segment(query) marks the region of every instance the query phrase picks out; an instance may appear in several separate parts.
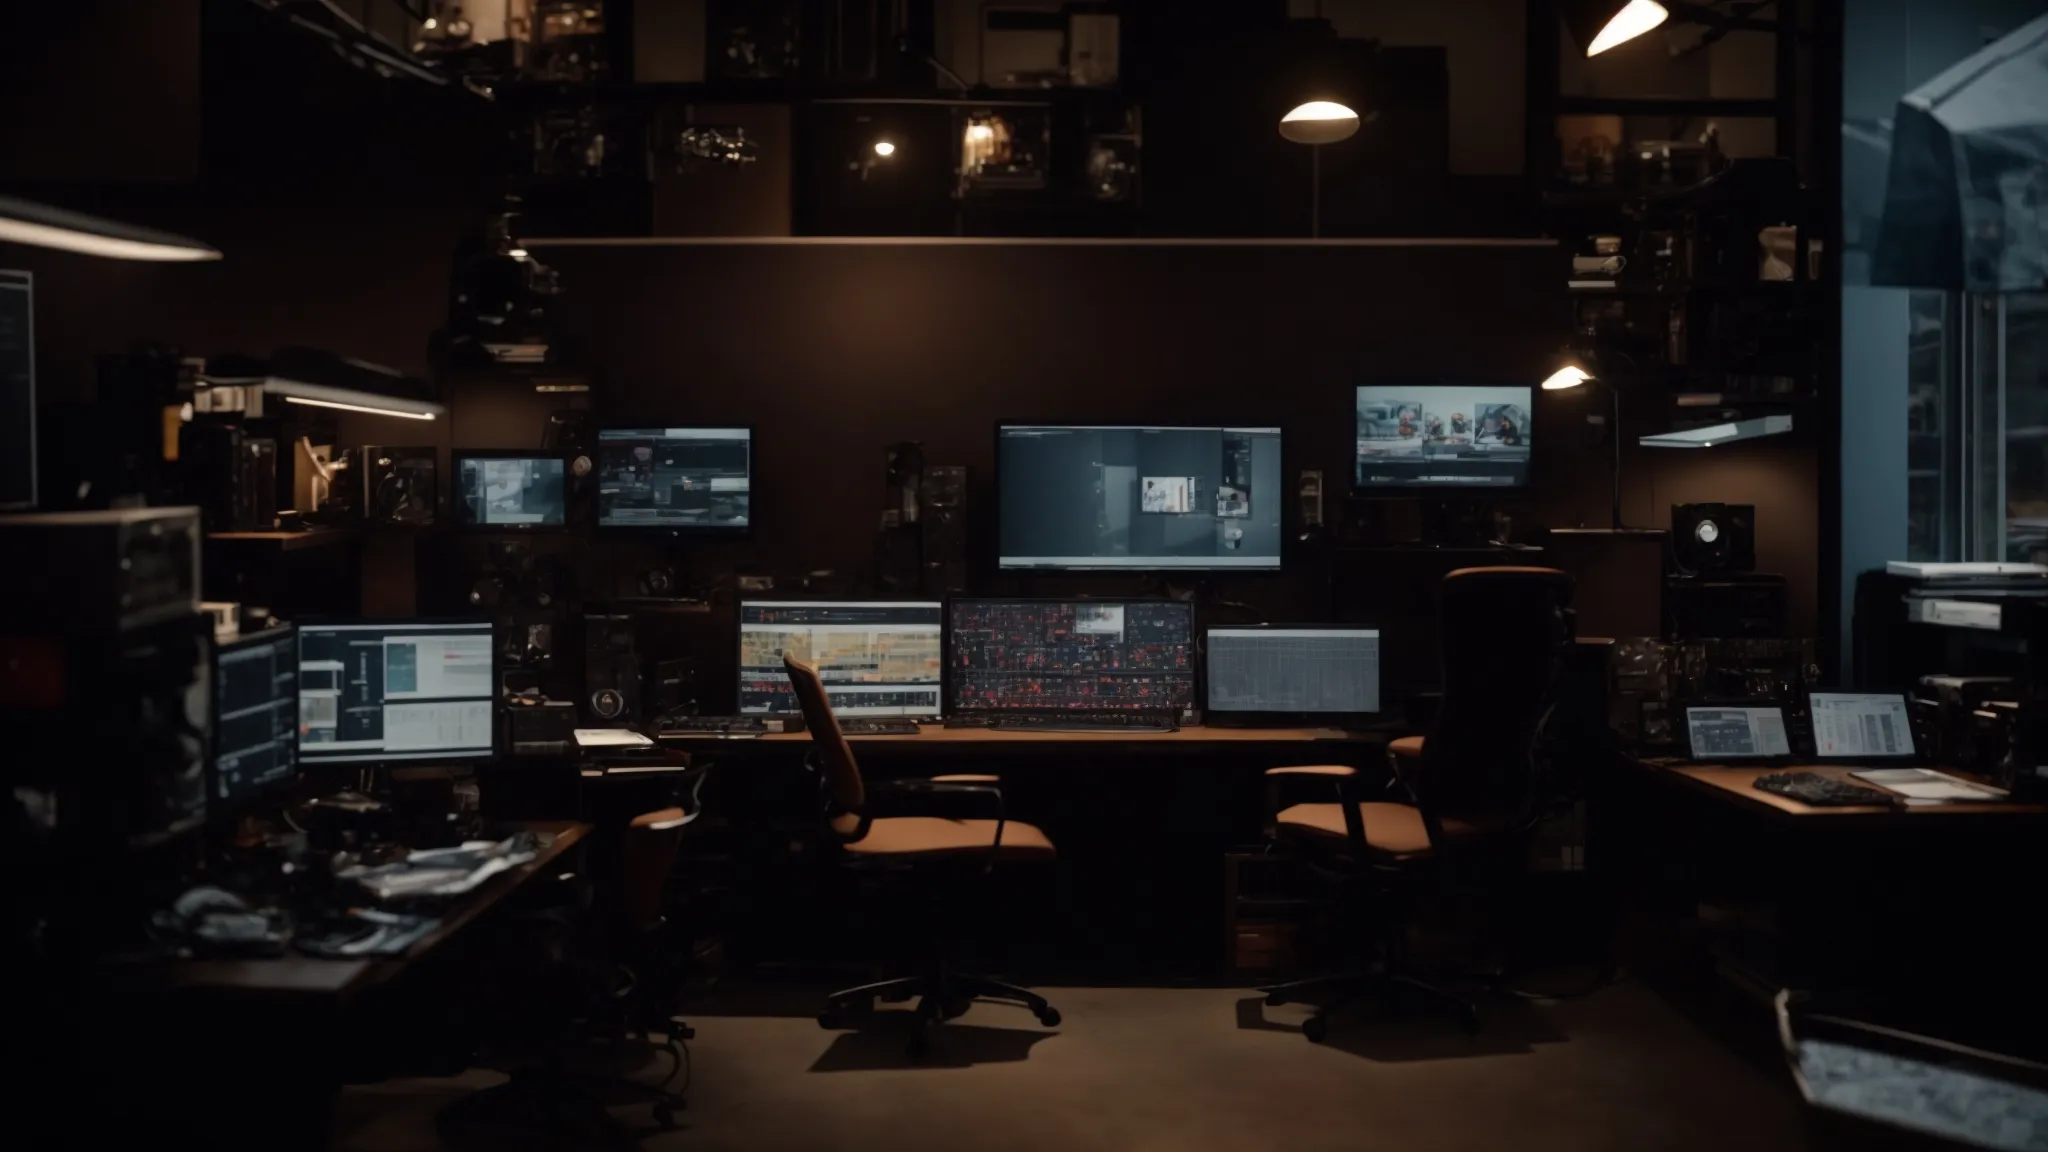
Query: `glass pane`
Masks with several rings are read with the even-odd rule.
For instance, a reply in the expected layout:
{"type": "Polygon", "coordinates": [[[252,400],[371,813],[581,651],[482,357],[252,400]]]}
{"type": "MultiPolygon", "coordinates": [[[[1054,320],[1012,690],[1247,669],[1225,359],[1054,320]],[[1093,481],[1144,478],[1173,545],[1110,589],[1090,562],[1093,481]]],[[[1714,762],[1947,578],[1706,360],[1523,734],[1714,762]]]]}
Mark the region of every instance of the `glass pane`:
{"type": "Polygon", "coordinates": [[[1947,431],[1954,426],[1946,380],[1951,347],[1946,335],[1947,296],[1939,291],[1916,291],[1911,296],[1907,378],[1908,560],[1933,561],[1955,558],[1943,514],[1948,501],[1945,465],[1954,449],[1947,431]]]}
{"type": "Polygon", "coordinates": [[[2042,562],[2048,555],[2048,292],[2000,296],[2003,313],[1999,346],[2005,398],[2005,559],[2042,562]]]}

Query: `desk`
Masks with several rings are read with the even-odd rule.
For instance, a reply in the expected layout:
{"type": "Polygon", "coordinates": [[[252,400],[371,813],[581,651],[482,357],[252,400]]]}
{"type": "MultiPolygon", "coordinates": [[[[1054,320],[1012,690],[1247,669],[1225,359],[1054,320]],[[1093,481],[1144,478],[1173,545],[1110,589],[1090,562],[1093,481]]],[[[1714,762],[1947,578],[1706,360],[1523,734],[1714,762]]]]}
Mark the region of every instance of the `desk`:
{"type": "Polygon", "coordinates": [[[1821,818],[1836,822],[1850,821],[1860,826],[1912,821],[1911,828],[1923,827],[1918,821],[1982,817],[2035,820],[2048,815],[2048,804],[2003,802],[1989,803],[1959,803],[1899,808],[1883,805],[1848,807],[1811,807],[1791,798],[1754,788],[1754,781],[1762,776],[1785,771],[1804,771],[1863,784],[1850,778],[1850,772],[1864,770],[1868,766],[1800,765],[1747,766],[1661,763],[1637,760],[1633,763],[1647,772],[1668,774],[1675,782],[1713,800],[1725,802],[1775,820],[1821,818]]]}
{"type": "MultiPolygon", "coordinates": [[[[1339,763],[1370,771],[1383,763],[1381,748],[1402,731],[1351,733],[1325,728],[1187,728],[1169,733],[1023,732],[928,726],[914,736],[849,736],[864,775],[872,781],[961,771],[1000,774],[1007,816],[1040,826],[1058,846],[1059,860],[1052,868],[999,868],[1004,880],[1021,886],[1020,915],[1044,926],[1014,943],[1022,952],[1012,966],[1066,979],[1118,981],[1170,977],[1215,978],[1220,868],[1224,852],[1260,841],[1266,814],[1265,770],[1274,766],[1339,763]],[[1033,890],[1040,884],[1057,886],[1053,895],[1033,890]]],[[[819,807],[817,781],[800,767],[814,743],[808,733],[729,740],[666,741],[714,767],[706,806],[749,832],[749,850],[761,863],[742,872],[742,932],[759,955],[801,957],[815,931],[785,911],[816,900],[817,880],[801,871],[773,865],[791,840],[816,831],[819,807]]]]}
{"type": "MultiPolygon", "coordinates": [[[[922,752],[961,755],[984,753],[1038,753],[1123,751],[1131,754],[1184,753],[1230,753],[1263,751],[1272,746],[1305,753],[1316,746],[1354,750],[1386,741],[1397,732],[1352,732],[1331,728],[1245,728],[1190,726],[1171,732],[1044,732],[942,727],[934,725],[921,729],[918,735],[857,735],[847,737],[856,750],[892,755],[922,752]]],[[[780,733],[751,738],[663,740],[663,744],[703,753],[757,746],[773,748],[810,744],[810,733],[780,733]]]]}
{"type": "Polygon", "coordinates": [[[292,953],[268,958],[191,960],[171,963],[159,969],[165,987],[257,996],[308,996],[344,999],[390,980],[424,958],[573,849],[592,830],[589,824],[564,821],[526,822],[527,829],[551,838],[533,861],[491,877],[445,914],[439,927],[398,956],[351,959],[326,959],[292,953]]]}
{"type": "Polygon", "coordinates": [[[110,1145],[133,1143],[122,1136],[217,1149],[317,1148],[324,1146],[331,1102],[343,1081],[362,1074],[361,1053],[423,1058],[410,1050],[417,1036],[432,1036],[449,972],[435,971],[401,983],[400,978],[443,953],[459,962],[461,949],[446,947],[535,879],[554,875],[591,830],[587,824],[549,820],[525,825],[552,838],[535,859],[491,878],[444,910],[441,926],[400,956],[338,961],[291,954],[272,958],[119,963],[94,971],[81,1003],[73,1065],[86,1071],[64,1087],[101,1094],[65,1123],[89,1122],[110,1145]],[[108,1050],[144,1074],[106,1079],[98,1069],[108,1050]]]}
{"type": "MultiPolygon", "coordinates": [[[[1611,856],[1595,865],[1626,891],[1622,909],[1634,967],[1695,997],[1721,998],[1729,988],[1756,997],[1785,986],[1848,999],[1893,1024],[2007,1051],[2023,1051],[1991,1032],[2028,1015],[2023,1005],[2048,1012],[2048,997],[2033,974],[2009,958],[2027,955],[2040,876],[2048,875],[2048,804],[2006,802],[1898,808],[1887,806],[1816,808],[1751,787],[1756,777],[1788,767],[1711,765],[1621,757],[1618,775],[1591,818],[1611,856]]],[[[1847,776],[1850,765],[1801,766],[1822,775],[1847,776]]]]}

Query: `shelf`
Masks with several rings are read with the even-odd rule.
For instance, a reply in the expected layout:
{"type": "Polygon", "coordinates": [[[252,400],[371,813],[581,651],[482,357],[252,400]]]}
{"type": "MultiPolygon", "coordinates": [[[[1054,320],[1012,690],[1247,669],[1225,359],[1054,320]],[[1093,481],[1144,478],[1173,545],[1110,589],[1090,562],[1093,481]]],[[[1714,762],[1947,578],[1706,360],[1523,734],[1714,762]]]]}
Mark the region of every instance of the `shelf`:
{"type": "Polygon", "coordinates": [[[1556,114],[1610,114],[1626,116],[1710,116],[1776,118],[1781,115],[1780,103],[1774,99],[1745,99],[1567,96],[1558,96],[1553,108],[1556,114]]]}
{"type": "Polygon", "coordinates": [[[274,545],[281,551],[296,551],[358,540],[361,532],[352,528],[326,528],[295,532],[274,531],[260,532],[218,532],[205,534],[208,541],[274,545]]]}

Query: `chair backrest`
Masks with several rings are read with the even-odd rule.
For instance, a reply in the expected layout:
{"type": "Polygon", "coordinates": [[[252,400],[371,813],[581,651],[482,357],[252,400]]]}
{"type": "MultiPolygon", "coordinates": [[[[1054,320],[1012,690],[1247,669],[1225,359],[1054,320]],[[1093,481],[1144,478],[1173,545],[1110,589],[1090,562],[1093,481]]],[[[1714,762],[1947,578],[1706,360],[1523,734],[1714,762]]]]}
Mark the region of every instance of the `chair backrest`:
{"type": "Polygon", "coordinates": [[[633,928],[644,929],[657,924],[661,918],[664,894],[679,855],[689,817],[683,808],[671,807],[642,813],[631,820],[626,829],[622,851],[623,910],[633,928]]]}
{"type": "Polygon", "coordinates": [[[822,680],[815,667],[784,652],[783,662],[822,766],[830,795],[836,806],[848,813],[858,813],[864,805],[864,787],[856,759],[832,712],[822,680]]]}
{"type": "MultiPolygon", "coordinates": [[[[1532,815],[1539,802],[1532,749],[1552,699],[1563,655],[1573,637],[1569,611],[1574,585],[1572,576],[1552,568],[1503,567],[1456,569],[1445,576],[1440,601],[1444,692],[1441,710],[1426,743],[1416,798],[1428,824],[1455,819],[1501,828],[1532,815]]],[[[1431,826],[1432,839],[1440,843],[1439,828],[1431,826]]]]}

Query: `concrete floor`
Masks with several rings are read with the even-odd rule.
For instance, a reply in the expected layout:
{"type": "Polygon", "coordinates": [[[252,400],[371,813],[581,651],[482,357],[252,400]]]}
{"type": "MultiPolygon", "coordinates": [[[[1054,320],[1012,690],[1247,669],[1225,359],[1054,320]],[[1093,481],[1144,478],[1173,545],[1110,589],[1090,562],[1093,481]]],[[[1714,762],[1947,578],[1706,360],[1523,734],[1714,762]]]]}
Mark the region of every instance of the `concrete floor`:
{"type": "MultiPolygon", "coordinates": [[[[1803,1148],[1797,1102],[1787,1078],[1745,1062],[1638,984],[1624,982],[1583,999],[1544,1005],[1497,1004],[1476,1039],[1441,1020],[1346,1018],[1323,1047],[1306,1042],[1297,1030],[1304,1008],[1271,1008],[1243,990],[1171,988],[1045,989],[1065,1018],[1059,1029],[1042,1029],[1023,1009],[983,1003],[939,1032],[932,1055],[915,1067],[903,1056],[901,1023],[885,1011],[859,1030],[828,1034],[811,1019],[818,996],[787,988],[721,989],[693,1007],[692,1084],[678,1130],[645,1139],[648,1150],[1031,1150],[1149,1152],[1356,1149],[1683,1150],[1767,1152],[1803,1148]]],[[[406,1081],[349,1090],[336,1108],[335,1146],[347,1152],[407,1152],[437,1148],[433,1119],[441,1105],[501,1078],[478,1071],[456,1080],[406,1081]]],[[[647,1123],[647,1108],[625,1106],[616,1115],[635,1126],[647,1123]]]]}

